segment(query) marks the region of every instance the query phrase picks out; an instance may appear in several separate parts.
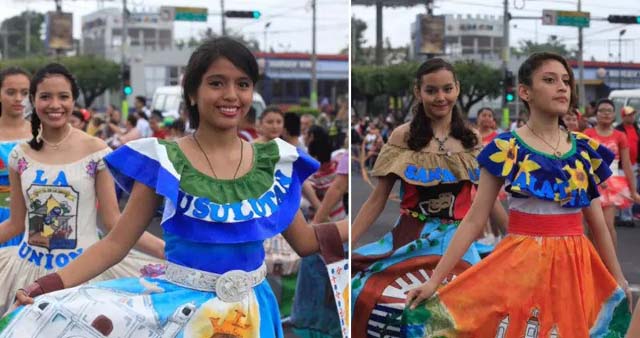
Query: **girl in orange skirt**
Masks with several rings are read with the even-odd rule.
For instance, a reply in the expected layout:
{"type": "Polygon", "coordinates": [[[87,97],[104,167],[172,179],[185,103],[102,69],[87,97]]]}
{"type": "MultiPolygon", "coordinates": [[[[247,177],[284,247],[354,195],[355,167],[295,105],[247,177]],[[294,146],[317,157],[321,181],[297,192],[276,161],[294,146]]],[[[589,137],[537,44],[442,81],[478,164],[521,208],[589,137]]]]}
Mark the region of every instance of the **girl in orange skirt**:
{"type": "Polygon", "coordinates": [[[561,56],[549,53],[535,53],[520,66],[518,94],[531,114],[528,123],[514,131],[501,134],[480,153],[478,159],[481,169],[478,195],[461,224],[444,256],[427,282],[407,293],[407,309],[403,314],[403,334],[407,337],[519,337],[622,337],[627,328],[630,315],[625,295],[630,298],[630,290],[621,270],[601,210],[597,185],[611,175],[608,165],[614,157],[611,152],[583,134],[567,132],[559,126],[559,117],[566,112],[575,100],[573,90],[575,83],[571,68],[561,56]],[[483,228],[502,183],[510,194],[509,234],[488,257],[470,268],[436,292],[438,286],[483,228]],[[582,214],[590,226],[598,252],[582,232],[582,214]]]}

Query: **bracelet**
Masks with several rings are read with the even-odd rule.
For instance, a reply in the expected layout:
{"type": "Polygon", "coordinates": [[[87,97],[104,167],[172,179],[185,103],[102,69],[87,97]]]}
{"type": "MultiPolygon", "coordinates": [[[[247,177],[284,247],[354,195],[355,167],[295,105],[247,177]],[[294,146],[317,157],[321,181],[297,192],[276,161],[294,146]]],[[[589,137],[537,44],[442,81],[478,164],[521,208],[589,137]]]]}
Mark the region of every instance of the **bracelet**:
{"type": "Polygon", "coordinates": [[[59,290],[64,289],[64,285],[60,277],[57,273],[52,273],[42,277],[38,279],[34,282],[30,284],[25,288],[19,289],[18,291],[22,290],[27,296],[33,298],[38,296],[44,294],[52,292],[59,290]]]}

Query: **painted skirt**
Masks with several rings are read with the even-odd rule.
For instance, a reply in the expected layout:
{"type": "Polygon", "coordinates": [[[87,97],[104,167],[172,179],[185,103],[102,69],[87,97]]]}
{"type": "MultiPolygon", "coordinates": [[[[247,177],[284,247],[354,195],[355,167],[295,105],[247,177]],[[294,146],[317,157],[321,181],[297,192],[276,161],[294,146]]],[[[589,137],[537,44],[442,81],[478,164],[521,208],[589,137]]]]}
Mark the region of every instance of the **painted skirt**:
{"type": "MultiPolygon", "coordinates": [[[[422,223],[408,215],[402,215],[394,229],[378,241],[362,246],[352,253],[352,265],[354,273],[352,279],[352,309],[353,317],[351,329],[353,337],[400,337],[402,314],[405,306],[406,292],[428,280],[432,272],[451,241],[459,222],[435,219],[422,223]],[[413,231],[414,235],[407,235],[413,231]]],[[[450,279],[481,260],[474,243],[446,279],[450,279]]]]}
{"type": "Polygon", "coordinates": [[[520,235],[508,235],[498,246],[493,253],[440,289],[434,296],[413,310],[406,309],[403,315],[402,332],[404,337],[494,337],[498,338],[571,337],[624,337],[630,317],[624,294],[606,268],[588,239],[582,235],[555,237],[547,237],[520,235]]]}
{"type": "Polygon", "coordinates": [[[214,293],[194,290],[175,285],[161,278],[125,278],[72,288],[44,295],[36,298],[34,304],[19,308],[0,321],[0,338],[62,338],[69,337],[98,338],[103,336],[130,338],[195,338],[228,337],[248,338],[261,337],[284,337],[275,298],[267,282],[263,282],[254,288],[243,301],[235,303],[226,303],[218,299],[214,293]]]}

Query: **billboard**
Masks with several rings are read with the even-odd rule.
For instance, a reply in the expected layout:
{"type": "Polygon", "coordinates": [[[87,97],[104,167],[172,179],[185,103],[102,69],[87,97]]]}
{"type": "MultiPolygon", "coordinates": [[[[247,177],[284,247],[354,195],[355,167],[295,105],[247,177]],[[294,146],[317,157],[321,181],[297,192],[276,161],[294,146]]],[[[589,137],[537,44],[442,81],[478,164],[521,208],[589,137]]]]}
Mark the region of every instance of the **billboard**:
{"type": "Polygon", "coordinates": [[[45,46],[50,49],[65,50],[73,49],[73,20],[72,13],[54,12],[48,12],[46,16],[46,35],[45,46]]]}
{"type": "Polygon", "coordinates": [[[420,43],[418,47],[418,53],[423,54],[444,54],[445,48],[444,44],[445,24],[445,16],[434,16],[422,15],[420,19],[420,43]]]}

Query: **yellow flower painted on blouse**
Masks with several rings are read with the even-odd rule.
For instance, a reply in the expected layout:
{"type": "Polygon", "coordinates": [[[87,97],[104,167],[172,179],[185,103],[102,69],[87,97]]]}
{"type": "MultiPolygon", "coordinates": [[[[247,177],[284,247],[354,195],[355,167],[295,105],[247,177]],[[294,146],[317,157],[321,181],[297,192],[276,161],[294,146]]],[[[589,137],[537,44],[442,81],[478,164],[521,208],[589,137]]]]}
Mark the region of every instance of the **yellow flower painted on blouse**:
{"type": "Polygon", "coordinates": [[[570,178],[569,183],[572,190],[587,190],[589,182],[588,181],[588,176],[586,172],[582,163],[577,159],[575,162],[575,168],[571,168],[568,164],[564,166],[563,170],[565,170],[570,174],[570,178]]]}
{"type": "Polygon", "coordinates": [[[515,143],[515,138],[511,138],[509,142],[501,139],[495,139],[495,142],[500,151],[493,154],[488,158],[495,163],[504,163],[502,171],[501,176],[505,176],[510,173],[517,159],[518,147],[515,143]]]}
{"type": "Polygon", "coordinates": [[[586,135],[586,134],[575,132],[574,131],[574,135],[575,135],[577,139],[588,140],[588,143],[589,145],[592,149],[597,151],[600,145],[600,143],[586,135]]]}
{"type": "Polygon", "coordinates": [[[519,169],[520,169],[517,175],[515,176],[517,177],[522,173],[524,173],[527,186],[530,184],[530,174],[531,172],[541,168],[541,166],[534,161],[530,160],[529,158],[529,154],[527,154],[522,162],[519,163],[519,169]]]}

